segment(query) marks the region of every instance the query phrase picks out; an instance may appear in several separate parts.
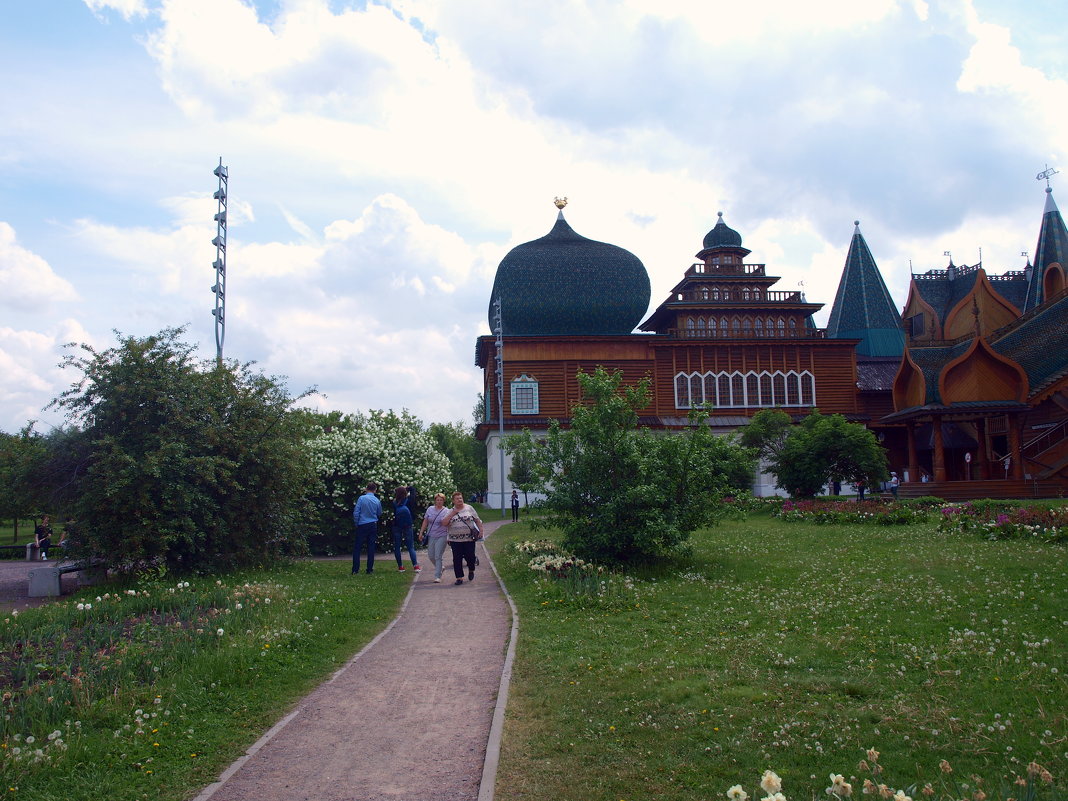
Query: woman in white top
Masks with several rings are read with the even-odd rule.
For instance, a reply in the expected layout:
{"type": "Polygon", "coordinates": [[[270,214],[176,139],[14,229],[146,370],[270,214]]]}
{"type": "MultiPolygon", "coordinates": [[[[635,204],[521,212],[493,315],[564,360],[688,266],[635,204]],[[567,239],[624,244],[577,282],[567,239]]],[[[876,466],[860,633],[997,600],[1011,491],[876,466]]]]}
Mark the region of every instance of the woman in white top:
{"type": "Polygon", "coordinates": [[[428,556],[435,569],[434,583],[440,583],[443,569],[443,556],[447,540],[447,530],[442,520],[448,512],[445,504],[446,496],[440,492],[435,494],[433,506],[428,507],[424,515],[419,534],[422,541],[427,544],[428,556]]]}
{"type": "Polygon", "coordinates": [[[442,522],[448,531],[447,538],[453,554],[453,566],[456,586],[464,583],[463,562],[466,559],[468,566],[468,581],[473,581],[476,562],[475,543],[484,537],[483,523],[474,508],[465,503],[461,492],[455,491],[452,497],[453,505],[446,514],[442,522]]]}

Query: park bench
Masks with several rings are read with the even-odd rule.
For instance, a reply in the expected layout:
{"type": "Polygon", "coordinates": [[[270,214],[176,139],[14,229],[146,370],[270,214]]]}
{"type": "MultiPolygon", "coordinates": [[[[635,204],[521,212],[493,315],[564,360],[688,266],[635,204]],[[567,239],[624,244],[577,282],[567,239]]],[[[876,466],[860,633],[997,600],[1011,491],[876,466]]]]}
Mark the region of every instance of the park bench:
{"type": "Polygon", "coordinates": [[[61,576],[66,573],[73,572],[82,572],[78,582],[82,585],[89,585],[98,582],[102,563],[94,560],[77,560],[66,562],[62,561],[34,568],[29,571],[29,585],[28,596],[34,597],[57,596],[61,595],[61,576]]]}
{"type": "Polygon", "coordinates": [[[35,542],[29,542],[24,545],[0,545],[0,550],[20,552],[24,551],[26,561],[36,561],[39,557],[39,552],[35,542]]]}

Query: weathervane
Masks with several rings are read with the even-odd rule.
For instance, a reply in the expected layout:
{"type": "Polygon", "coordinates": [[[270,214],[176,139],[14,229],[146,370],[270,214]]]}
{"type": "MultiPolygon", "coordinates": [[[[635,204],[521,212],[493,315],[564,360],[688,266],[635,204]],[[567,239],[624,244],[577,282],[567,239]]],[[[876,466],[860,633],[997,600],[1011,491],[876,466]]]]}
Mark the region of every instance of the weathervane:
{"type": "Polygon", "coordinates": [[[1050,178],[1060,172],[1055,168],[1049,168],[1046,164],[1046,169],[1036,175],[1036,180],[1046,180],[1047,189],[1050,188],[1050,178]]]}
{"type": "Polygon", "coordinates": [[[566,197],[555,197],[554,202],[556,207],[561,210],[566,206],[568,202],[568,198],[566,197]]]}

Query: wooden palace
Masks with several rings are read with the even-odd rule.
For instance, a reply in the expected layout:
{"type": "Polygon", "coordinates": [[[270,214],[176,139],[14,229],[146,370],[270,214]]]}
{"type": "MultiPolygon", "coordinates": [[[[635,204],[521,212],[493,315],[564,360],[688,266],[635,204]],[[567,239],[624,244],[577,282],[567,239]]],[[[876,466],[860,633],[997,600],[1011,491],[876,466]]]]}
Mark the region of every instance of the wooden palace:
{"type": "MultiPolygon", "coordinates": [[[[622,372],[629,383],[650,375],[654,394],[640,424],[667,432],[687,427],[689,409],[702,404],[711,410],[709,424],[718,434],[736,430],[761,408],[781,407],[799,419],[814,408],[868,425],[887,448],[891,467],[903,476],[902,494],[975,495],[1060,495],[1068,486],[1068,292],[1064,291],[1068,235],[1051,193],[1047,195],[1034,262],[1021,271],[989,276],[980,264],[914,274],[903,314],[898,312],[857,223],[827,327],[818,329],[811,318],[824,304],[808,302],[802,292],[775,289],[778,280],[742,246],[742,237],[719,217],[680,282],[643,322],[650,298],[650,283],[642,261],[624,249],[580,236],[566,222],[561,208],[555,225],[546,237],[514,247],[499,264],[490,301],[490,327],[496,331],[498,302],[501,335],[478,338],[475,363],[483,369],[486,416],[476,433],[487,442],[490,505],[512,490],[498,455],[497,342],[503,343],[503,426],[505,435],[521,430],[544,431],[552,418],[567,424],[571,407],[580,399],[576,374],[600,366],[622,372]]],[[[773,478],[757,475],[753,492],[773,494],[773,478]]]]}

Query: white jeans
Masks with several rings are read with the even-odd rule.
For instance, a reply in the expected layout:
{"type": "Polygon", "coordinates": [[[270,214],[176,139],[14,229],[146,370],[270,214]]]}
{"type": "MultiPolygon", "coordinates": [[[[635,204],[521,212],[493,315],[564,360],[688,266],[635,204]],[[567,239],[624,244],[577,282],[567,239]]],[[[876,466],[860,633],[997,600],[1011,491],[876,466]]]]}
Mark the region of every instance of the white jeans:
{"type": "Polygon", "coordinates": [[[440,578],[442,575],[443,564],[442,564],[444,552],[447,544],[447,536],[441,536],[439,537],[429,537],[427,546],[428,556],[435,568],[435,578],[440,578]]]}

